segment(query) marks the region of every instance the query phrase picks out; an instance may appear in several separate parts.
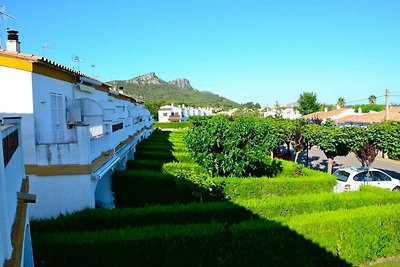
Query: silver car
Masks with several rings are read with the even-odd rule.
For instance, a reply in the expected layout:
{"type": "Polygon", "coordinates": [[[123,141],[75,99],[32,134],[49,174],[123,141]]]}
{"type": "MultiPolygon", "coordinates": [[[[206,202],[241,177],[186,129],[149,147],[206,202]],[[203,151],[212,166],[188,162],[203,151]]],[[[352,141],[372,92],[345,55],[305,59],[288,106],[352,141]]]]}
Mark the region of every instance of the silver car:
{"type": "Polygon", "coordinates": [[[358,190],[361,185],[369,185],[387,189],[394,191],[400,191],[400,181],[391,177],[391,176],[382,171],[378,169],[372,168],[369,169],[365,167],[348,167],[336,170],[333,174],[337,177],[338,185],[334,187],[334,192],[353,191],[358,190]]]}

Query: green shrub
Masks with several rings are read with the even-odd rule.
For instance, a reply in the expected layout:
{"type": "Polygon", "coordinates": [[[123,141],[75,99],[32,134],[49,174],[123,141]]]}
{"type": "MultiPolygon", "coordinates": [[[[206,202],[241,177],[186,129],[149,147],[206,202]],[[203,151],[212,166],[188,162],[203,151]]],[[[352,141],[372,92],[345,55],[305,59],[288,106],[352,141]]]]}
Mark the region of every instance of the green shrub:
{"type": "Polygon", "coordinates": [[[194,162],[191,159],[190,154],[187,152],[174,152],[172,153],[174,157],[175,157],[178,162],[189,162],[187,163],[194,162]]]}
{"type": "Polygon", "coordinates": [[[161,172],[163,167],[163,162],[158,161],[154,160],[128,160],[126,165],[126,169],[129,170],[148,170],[157,171],[161,172]]]}
{"type": "Polygon", "coordinates": [[[178,202],[184,203],[192,200],[192,195],[190,191],[188,192],[178,191],[176,184],[175,177],[171,175],[149,170],[131,170],[127,171],[118,171],[114,172],[112,182],[112,190],[114,193],[116,207],[138,207],[153,204],[172,204],[178,202]]]}
{"type": "Polygon", "coordinates": [[[334,187],[337,183],[336,179],[333,175],[329,175],[320,172],[318,176],[314,176],[308,177],[304,176],[295,179],[291,178],[276,178],[272,179],[268,178],[236,178],[232,177],[224,178],[214,178],[218,181],[225,181],[224,194],[229,198],[233,200],[238,199],[242,199],[263,198],[273,196],[285,196],[316,193],[327,192],[332,192],[334,187]]]}
{"type": "Polygon", "coordinates": [[[378,188],[374,188],[370,186],[361,187],[361,191],[340,193],[327,192],[316,194],[308,194],[283,197],[274,196],[274,197],[251,199],[238,199],[234,202],[241,206],[243,206],[264,218],[282,221],[288,220],[290,216],[309,213],[327,211],[332,211],[341,209],[345,209],[349,210],[355,208],[373,205],[384,205],[394,203],[400,203],[400,194],[378,188]]]}
{"type": "Polygon", "coordinates": [[[371,206],[348,210],[340,210],[332,212],[326,212],[302,215],[292,217],[287,223],[294,230],[317,243],[331,252],[350,262],[357,264],[364,262],[370,262],[382,257],[386,257],[400,254],[400,237],[399,233],[400,217],[400,204],[394,205],[371,206]]]}
{"type": "Polygon", "coordinates": [[[189,122],[169,122],[163,123],[155,122],[154,125],[156,128],[165,129],[178,129],[187,128],[191,126],[191,123],[189,122]]]}
{"type": "Polygon", "coordinates": [[[235,120],[231,123],[227,117],[215,116],[217,117],[202,121],[197,125],[189,130],[185,138],[189,150],[193,159],[208,170],[215,176],[234,176],[239,177],[258,176],[276,176],[282,169],[280,162],[268,158],[269,152],[278,145],[278,140],[273,133],[273,129],[266,120],[243,118],[235,120]]]}
{"type": "Polygon", "coordinates": [[[169,162],[164,164],[162,168],[165,173],[168,173],[172,175],[176,175],[182,173],[184,173],[190,175],[196,175],[207,172],[205,169],[196,163],[184,162],[169,162]]]}
{"type": "Polygon", "coordinates": [[[171,152],[159,151],[152,151],[140,150],[135,152],[135,159],[140,160],[153,160],[167,162],[176,160],[175,159],[171,152]]]}
{"type": "Polygon", "coordinates": [[[260,218],[247,209],[230,202],[210,202],[205,204],[193,203],[182,205],[157,205],[141,208],[105,209],[87,209],[68,215],[62,215],[56,218],[31,221],[31,227],[32,231],[35,235],[53,232],[60,232],[65,231],[74,232],[95,231],[111,229],[117,229],[164,224],[180,224],[203,223],[217,222],[230,224],[260,218]]]}
{"type": "Polygon", "coordinates": [[[36,266],[130,266],[216,266],[221,265],[221,257],[227,249],[224,244],[226,235],[225,224],[206,224],[178,225],[165,225],[94,232],[61,232],[35,236],[33,240],[33,248],[35,252],[35,262],[36,266]]]}

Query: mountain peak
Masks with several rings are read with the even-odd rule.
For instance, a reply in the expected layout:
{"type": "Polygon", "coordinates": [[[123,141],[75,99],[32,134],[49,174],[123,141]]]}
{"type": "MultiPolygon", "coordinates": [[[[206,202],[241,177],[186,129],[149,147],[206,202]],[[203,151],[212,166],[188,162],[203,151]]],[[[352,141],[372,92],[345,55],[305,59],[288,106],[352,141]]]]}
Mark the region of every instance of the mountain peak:
{"type": "Polygon", "coordinates": [[[186,78],[179,78],[174,80],[169,82],[169,83],[179,87],[182,88],[192,88],[192,87],[188,79],[186,78]]]}
{"type": "Polygon", "coordinates": [[[166,82],[159,78],[155,73],[156,72],[149,72],[149,73],[142,75],[136,77],[127,81],[129,83],[140,85],[153,84],[159,84],[157,85],[165,84],[166,82]]]}

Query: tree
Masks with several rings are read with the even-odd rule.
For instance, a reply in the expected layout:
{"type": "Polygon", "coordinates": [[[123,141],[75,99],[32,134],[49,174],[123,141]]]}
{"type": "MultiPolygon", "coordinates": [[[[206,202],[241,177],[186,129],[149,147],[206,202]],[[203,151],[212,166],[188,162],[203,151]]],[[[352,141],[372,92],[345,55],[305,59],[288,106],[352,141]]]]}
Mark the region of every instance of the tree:
{"type": "Polygon", "coordinates": [[[298,107],[299,112],[303,115],[305,115],[318,111],[320,107],[320,105],[317,101],[317,97],[316,93],[308,92],[303,92],[299,97],[298,102],[299,106],[298,107]]]}
{"type": "Polygon", "coordinates": [[[371,95],[368,99],[370,105],[375,105],[376,104],[376,100],[378,98],[374,95],[371,95]]]}
{"type": "Polygon", "coordinates": [[[295,119],[297,120],[291,121],[293,126],[292,131],[290,136],[291,144],[295,152],[295,157],[294,162],[298,163],[297,162],[298,158],[300,152],[305,150],[307,145],[307,143],[306,139],[303,134],[303,130],[306,123],[303,119],[295,119]]]}
{"type": "Polygon", "coordinates": [[[346,156],[350,151],[354,151],[360,148],[364,143],[366,139],[366,135],[365,131],[361,128],[353,127],[347,127],[341,128],[337,126],[330,125],[326,125],[309,124],[304,127],[304,136],[313,144],[318,146],[324,153],[328,160],[327,172],[332,173],[334,157],[339,156],[346,156]]]}
{"type": "Polygon", "coordinates": [[[337,105],[341,107],[339,108],[344,108],[345,106],[345,99],[343,97],[339,97],[337,101],[337,105]]]}
{"type": "Polygon", "coordinates": [[[396,121],[387,121],[380,124],[373,124],[368,127],[368,137],[372,145],[373,145],[377,148],[384,153],[387,153],[390,158],[400,158],[400,122],[396,121]]]}
{"type": "Polygon", "coordinates": [[[365,142],[362,148],[355,152],[356,157],[360,162],[363,167],[367,167],[369,168],[370,166],[374,161],[378,153],[378,151],[376,147],[367,142],[365,142]]]}

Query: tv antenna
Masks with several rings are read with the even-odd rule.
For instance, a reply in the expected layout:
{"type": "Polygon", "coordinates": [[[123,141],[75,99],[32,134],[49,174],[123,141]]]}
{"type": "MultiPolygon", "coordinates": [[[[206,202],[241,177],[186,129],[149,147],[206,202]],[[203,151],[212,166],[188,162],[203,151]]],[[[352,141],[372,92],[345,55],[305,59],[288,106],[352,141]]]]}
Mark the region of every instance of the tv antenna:
{"type": "Polygon", "coordinates": [[[14,19],[16,18],[10,15],[5,12],[5,6],[1,5],[0,6],[0,16],[3,21],[7,19],[14,19]]]}
{"type": "MultiPolygon", "coordinates": [[[[2,21],[5,21],[7,19],[14,19],[16,18],[10,15],[5,12],[5,6],[1,5],[0,6],[0,17],[2,21]]],[[[1,47],[1,24],[0,26],[0,49],[1,47]]]]}
{"type": "Polygon", "coordinates": [[[71,59],[72,61],[73,69],[75,69],[75,65],[77,65],[78,69],[77,67],[77,70],[80,71],[80,64],[82,61],[80,57],[76,55],[73,55],[71,59]]]}
{"type": "Polygon", "coordinates": [[[42,56],[45,57],[45,52],[50,49],[58,49],[54,47],[49,45],[46,41],[42,46],[42,56]]]}

